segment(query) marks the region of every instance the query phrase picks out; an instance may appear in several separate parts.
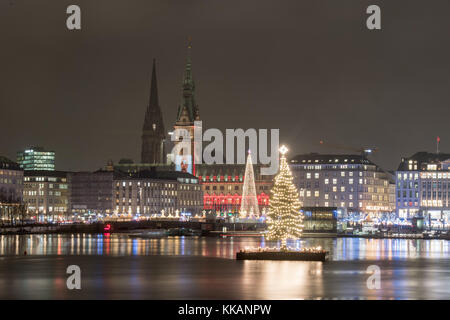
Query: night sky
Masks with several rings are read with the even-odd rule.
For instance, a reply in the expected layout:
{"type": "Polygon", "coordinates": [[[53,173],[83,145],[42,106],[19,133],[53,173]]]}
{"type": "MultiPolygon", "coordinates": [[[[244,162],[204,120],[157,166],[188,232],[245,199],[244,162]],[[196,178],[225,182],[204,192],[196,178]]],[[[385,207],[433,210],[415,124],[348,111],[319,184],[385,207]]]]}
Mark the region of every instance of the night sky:
{"type": "Polygon", "coordinates": [[[371,159],[388,170],[396,169],[401,156],[409,156],[418,151],[436,151],[436,136],[441,136],[441,152],[450,152],[450,40],[450,0],[423,1],[249,0],[69,0],[0,0],[0,154],[15,160],[17,151],[31,145],[41,145],[56,152],[57,170],[97,170],[109,159],[131,158],[139,162],[143,120],[149,97],[152,58],[157,58],[159,97],[166,128],[172,127],[181,97],[181,88],[188,36],[192,37],[192,61],[200,114],[206,128],[280,128],[281,141],[290,147],[291,153],[324,152],[345,153],[345,150],[320,147],[320,139],[351,147],[376,146],[380,149],[371,159]],[[371,4],[380,5],[382,12],[382,31],[370,31],[365,27],[366,7],[371,4]],[[82,31],[69,31],[66,27],[66,6],[77,3],[82,9],[82,31]]]}

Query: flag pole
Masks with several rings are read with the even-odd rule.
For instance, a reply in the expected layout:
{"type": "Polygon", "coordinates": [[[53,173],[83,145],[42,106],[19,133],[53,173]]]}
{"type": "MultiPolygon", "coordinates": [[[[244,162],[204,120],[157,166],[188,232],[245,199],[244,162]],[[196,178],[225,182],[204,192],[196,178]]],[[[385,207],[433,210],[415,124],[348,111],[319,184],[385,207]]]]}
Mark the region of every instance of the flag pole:
{"type": "Polygon", "coordinates": [[[437,150],[437,154],[439,154],[439,148],[440,138],[438,135],[436,142],[437,150]]]}

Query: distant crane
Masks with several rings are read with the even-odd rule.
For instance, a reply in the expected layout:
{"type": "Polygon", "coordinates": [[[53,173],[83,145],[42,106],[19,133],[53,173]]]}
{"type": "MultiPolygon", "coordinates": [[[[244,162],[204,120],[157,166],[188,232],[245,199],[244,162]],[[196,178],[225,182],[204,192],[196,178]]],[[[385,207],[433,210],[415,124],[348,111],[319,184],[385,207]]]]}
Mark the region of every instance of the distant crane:
{"type": "Polygon", "coordinates": [[[336,144],[325,142],[324,140],[320,140],[320,145],[325,146],[336,149],[345,150],[347,151],[359,153],[363,158],[367,158],[367,156],[374,153],[378,151],[378,147],[363,147],[357,148],[345,145],[340,144],[336,144]]]}

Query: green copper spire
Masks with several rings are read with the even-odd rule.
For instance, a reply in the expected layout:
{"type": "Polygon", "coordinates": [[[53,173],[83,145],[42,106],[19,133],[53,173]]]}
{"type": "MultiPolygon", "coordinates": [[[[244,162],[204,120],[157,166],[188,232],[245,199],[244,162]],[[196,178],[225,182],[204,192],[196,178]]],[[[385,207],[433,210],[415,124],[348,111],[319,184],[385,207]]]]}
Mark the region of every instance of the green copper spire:
{"type": "Polygon", "coordinates": [[[192,46],[190,39],[187,48],[187,55],[183,81],[183,89],[182,102],[178,109],[177,121],[181,121],[182,115],[187,115],[189,123],[194,121],[199,118],[198,107],[195,101],[195,85],[192,74],[191,51],[192,46]]]}
{"type": "Polygon", "coordinates": [[[193,81],[192,72],[191,52],[191,50],[192,46],[190,41],[189,41],[187,49],[186,65],[185,68],[183,83],[183,87],[194,88],[195,86],[193,81]]]}

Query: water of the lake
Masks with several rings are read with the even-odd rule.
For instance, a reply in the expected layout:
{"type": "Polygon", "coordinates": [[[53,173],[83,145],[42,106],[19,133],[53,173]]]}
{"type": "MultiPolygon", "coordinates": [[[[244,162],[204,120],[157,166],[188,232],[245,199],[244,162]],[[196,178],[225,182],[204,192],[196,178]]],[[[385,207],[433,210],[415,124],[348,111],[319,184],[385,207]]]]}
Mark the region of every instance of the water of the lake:
{"type": "Polygon", "coordinates": [[[328,262],[265,261],[234,261],[236,251],[245,247],[274,246],[259,238],[235,238],[173,237],[158,239],[132,239],[123,234],[103,235],[76,234],[72,235],[40,235],[0,236],[0,299],[450,299],[450,274],[449,241],[439,240],[373,239],[351,238],[314,238],[293,242],[290,246],[321,246],[331,253],[328,262]],[[67,277],[66,270],[69,265],[78,265],[81,269],[81,290],[68,290],[66,284],[67,277]],[[370,275],[366,269],[373,264],[381,269],[381,289],[368,289],[367,280],[370,275]]]}

